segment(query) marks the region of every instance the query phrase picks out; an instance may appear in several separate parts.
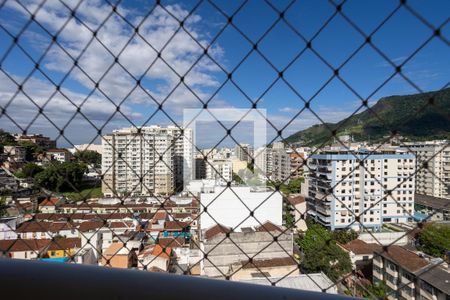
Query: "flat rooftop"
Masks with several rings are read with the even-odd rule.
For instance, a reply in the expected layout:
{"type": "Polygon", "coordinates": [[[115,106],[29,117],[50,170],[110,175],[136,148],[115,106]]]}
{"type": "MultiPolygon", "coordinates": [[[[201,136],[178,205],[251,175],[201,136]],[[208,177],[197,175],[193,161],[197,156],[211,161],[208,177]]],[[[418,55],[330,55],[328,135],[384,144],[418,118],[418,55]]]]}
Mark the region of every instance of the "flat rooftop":
{"type": "Polygon", "coordinates": [[[419,194],[415,194],[415,204],[431,207],[434,209],[445,210],[450,210],[450,199],[442,198],[419,194]]]}

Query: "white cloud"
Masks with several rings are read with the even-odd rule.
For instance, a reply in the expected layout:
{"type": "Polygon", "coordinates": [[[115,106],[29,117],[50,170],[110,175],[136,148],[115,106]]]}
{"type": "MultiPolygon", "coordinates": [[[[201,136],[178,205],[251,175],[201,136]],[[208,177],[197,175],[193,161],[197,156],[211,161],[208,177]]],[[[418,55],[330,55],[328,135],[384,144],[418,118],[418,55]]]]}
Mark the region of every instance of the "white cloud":
{"type": "Polygon", "coordinates": [[[279,111],[284,113],[288,113],[297,112],[298,110],[297,108],[297,110],[291,107],[282,107],[284,108],[280,108],[279,111]]]}
{"type": "MultiPolygon", "coordinates": [[[[57,36],[64,50],[54,43],[43,63],[48,70],[65,73],[73,66],[73,59],[82,54],[78,61],[78,67],[71,72],[70,76],[88,89],[93,89],[95,85],[92,81],[100,81],[99,88],[116,103],[124,99],[136,84],[135,78],[144,78],[148,81],[142,84],[148,93],[152,94],[158,102],[162,101],[179,82],[179,75],[185,77],[185,82],[195,93],[202,94],[204,88],[219,86],[218,82],[213,73],[220,69],[206,56],[196,63],[204,51],[198,44],[207,45],[207,41],[203,39],[203,35],[195,26],[201,21],[201,17],[195,14],[189,17],[185,27],[198,42],[193,39],[184,31],[179,29],[179,22],[167,12],[159,6],[152,13],[139,27],[139,36],[134,34],[134,28],[126,23],[116,14],[110,15],[111,7],[101,0],[85,0],[76,11],[76,15],[85,25],[74,18],[68,20],[71,12],[65,5],[72,7],[74,1],[49,0],[43,5],[34,18],[49,31],[55,34],[64,25],[64,29],[57,36]],[[97,31],[97,39],[92,40],[92,31],[97,31]],[[120,65],[114,63],[114,59],[117,55],[120,65]],[[161,51],[161,58],[157,58],[157,51],[161,51]],[[151,81],[157,81],[157,86],[151,81]]],[[[189,106],[196,100],[189,91],[185,93],[176,92],[168,99],[166,108],[170,109],[173,103],[174,109],[181,102],[189,106]]],[[[135,26],[143,21],[141,17],[124,8],[120,8],[119,13],[135,26]]],[[[145,102],[154,103],[141,89],[137,89],[127,101],[140,103],[145,102]]],[[[190,12],[177,5],[169,5],[165,8],[180,20],[190,12]]],[[[28,17],[30,17],[19,4],[10,1],[6,4],[28,17]]],[[[220,47],[216,46],[209,51],[212,56],[219,59],[223,51],[220,47]]],[[[29,0],[25,5],[30,11],[34,11],[41,1],[29,0]]]]}

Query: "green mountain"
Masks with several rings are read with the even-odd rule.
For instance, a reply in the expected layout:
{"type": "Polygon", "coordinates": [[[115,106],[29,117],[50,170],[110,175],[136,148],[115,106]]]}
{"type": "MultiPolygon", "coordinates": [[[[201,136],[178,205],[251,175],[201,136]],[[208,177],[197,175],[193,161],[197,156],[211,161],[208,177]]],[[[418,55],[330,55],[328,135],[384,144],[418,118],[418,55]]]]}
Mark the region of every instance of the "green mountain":
{"type": "Polygon", "coordinates": [[[383,97],[369,109],[349,117],[337,123],[329,123],[316,125],[296,133],[288,137],[285,141],[291,143],[300,141],[309,146],[316,146],[333,142],[333,131],[337,136],[348,135],[352,135],[355,141],[379,141],[394,132],[410,140],[445,139],[450,139],[450,88],[438,91],[411,95],[383,97]]]}

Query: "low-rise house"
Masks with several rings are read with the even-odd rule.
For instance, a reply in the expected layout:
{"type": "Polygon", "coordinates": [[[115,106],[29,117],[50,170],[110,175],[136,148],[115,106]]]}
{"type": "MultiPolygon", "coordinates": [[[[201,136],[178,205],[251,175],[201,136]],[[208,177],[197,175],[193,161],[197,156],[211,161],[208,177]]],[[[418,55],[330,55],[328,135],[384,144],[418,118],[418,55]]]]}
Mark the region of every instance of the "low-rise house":
{"type": "Polygon", "coordinates": [[[60,238],[55,240],[47,239],[27,239],[29,240],[21,239],[0,241],[0,253],[7,253],[8,257],[18,259],[60,259],[64,258],[69,259],[81,248],[81,240],[78,238],[60,238]]]}
{"type": "Polygon", "coordinates": [[[388,291],[388,299],[417,299],[442,300],[449,299],[450,295],[450,274],[448,265],[439,258],[426,258],[422,255],[419,255],[400,246],[393,245],[374,252],[373,265],[373,283],[384,282],[388,291]]]}
{"type": "Polygon", "coordinates": [[[48,244],[47,240],[39,240],[33,239],[27,240],[18,239],[14,240],[0,240],[0,258],[2,255],[4,256],[16,259],[36,259],[40,257],[41,251],[46,244],[48,244]]]}
{"type": "Polygon", "coordinates": [[[137,256],[135,250],[129,248],[123,243],[112,243],[104,252],[102,256],[102,265],[105,266],[117,268],[133,268],[137,267],[137,256]]]}
{"type": "Polygon", "coordinates": [[[415,194],[415,205],[417,212],[423,214],[427,221],[450,221],[450,199],[446,198],[442,198],[426,195],[419,194],[415,194]]]}
{"type": "Polygon", "coordinates": [[[160,270],[164,272],[168,272],[171,261],[173,255],[171,247],[161,247],[159,244],[148,246],[141,251],[138,256],[138,269],[152,271],[153,268],[156,268],[156,270],[160,270]]]}
{"type": "Polygon", "coordinates": [[[46,249],[46,257],[54,259],[55,258],[65,258],[72,257],[77,251],[77,250],[81,248],[81,239],[79,238],[63,238],[61,239],[56,239],[50,243],[50,244],[46,249]]]}
{"type": "Polygon", "coordinates": [[[76,225],[68,222],[40,222],[30,221],[21,224],[16,231],[19,237],[23,239],[50,239],[54,237],[59,236],[68,238],[73,237],[78,237],[78,233],[76,229],[76,225]]]}
{"type": "Polygon", "coordinates": [[[64,149],[50,149],[46,151],[45,158],[47,161],[51,161],[66,162],[70,161],[70,160],[72,156],[70,152],[68,150],[64,149]]]}
{"type": "Polygon", "coordinates": [[[288,206],[289,204],[288,212],[290,212],[294,220],[294,227],[297,232],[305,232],[307,229],[306,220],[305,222],[306,216],[306,210],[307,210],[305,197],[301,195],[298,195],[294,196],[288,197],[288,206]]]}
{"type": "Polygon", "coordinates": [[[7,157],[7,160],[10,162],[18,163],[22,163],[26,161],[26,151],[23,147],[17,146],[4,146],[3,150],[7,157]]]}
{"type": "Polygon", "coordinates": [[[39,211],[43,213],[55,213],[58,205],[61,204],[62,204],[63,201],[58,198],[52,197],[53,198],[48,198],[41,202],[38,207],[39,207],[39,211]]]}
{"type": "Polygon", "coordinates": [[[338,244],[342,249],[348,253],[352,263],[353,270],[361,271],[365,278],[372,280],[372,260],[374,251],[382,250],[382,246],[376,243],[367,243],[358,239],[356,239],[343,245],[338,244]]]}
{"type": "Polygon", "coordinates": [[[0,240],[12,240],[17,239],[18,235],[17,234],[16,229],[18,225],[19,219],[18,217],[6,217],[4,218],[0,218],[0,240]]]}
{"type": "Polygon", "coordinates": [[[232,265],[241,263],[250,257],[256,260],[269,260],[275,258],[293,257],[293,235],[291,231],[286,231],[270,222],[267,222],[256,228],[242,228],[242,232],[234,232],[228,227],[218,224],[208,229],[203,233],[202,240],[203,251],[208,254],[208,259],[203,261],[203,266],[202,275],[215,278],[225,278],[229,273],[232,265]],[[276,243],[274,237],[278,238],[276,243]]]}
{"type": "Polygon", "coordinates": [[[166,221],[164,225],[163,237],[177,237],[181,236],[182,237],[189,238],[190,236],[190,224],[188,223],[176,221],[166,221]]]}

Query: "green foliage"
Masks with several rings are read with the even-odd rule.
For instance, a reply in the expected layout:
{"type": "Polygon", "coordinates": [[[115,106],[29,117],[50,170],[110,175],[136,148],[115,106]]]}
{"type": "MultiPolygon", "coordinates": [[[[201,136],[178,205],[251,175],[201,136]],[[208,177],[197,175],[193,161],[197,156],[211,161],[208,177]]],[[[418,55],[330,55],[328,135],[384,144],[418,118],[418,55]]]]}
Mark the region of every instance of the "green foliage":
{"type": "Polygon", "coordinates": [[[1,129],[0,130],[0,153],[3,153],[3,147],[6,146],[10,146],[15,145],[18,143],[14,140],[16,139],[9,133],[1,129]]]}
{"type": "Polygon", "coordinates": [[[371,109],[354,115],[337,123],[332,123],[316,125],[296,133],[286,139],[287,142],[305,141],[305,145],[316,146],[333,141],[333,131],[336,130],[338,135],[352,135],[356,141],[366,140],[379,141],[383,139],[383,136],[390,136],[392,128],[398,129],[400,135],[412,140],[450,139],[450,124],[447,117],[450,113],[450,87],[441,91],[402,96],[393,96],[380,99],[371,109]],[[434,105],[428,105],[431,96],[434,100],[434,105]]]}
{"type": "Polygon", "coordinates": [[[384,283],[384,282],[381,281],[373,285],[365,286],[365,290],[362,291],[362,295],[364,298],[368,298],[373,299],[373,298],[378,299],[385,299],[387,291],[387,289],[384,283]]]}
{"type": "Polygon", "coordinates": [[[6,197],[4,196],[0,196],[0,217],[3,217],[7,215],[6,206],[6,197]]]}
{"type": "Polygon", "coordinates": [[[333,231],[332,236],[334,240],[342,244],[345,244],[349,242],[358,238],[358,233],[355,231],[351,229],[352,230],[339,230],[333,231]]]}
{"type": "Polygon", "coordinates": [[[432,256],[440,257],[444,257],[446,251],[450,251],[450,226],[446,224],[430,224],[425,226],[423,230],[419,233],[419,237],[420,249],[424,252],[432,256]]]}
{"type": "Polygon", "coordinates": [[[89,188],[83,189],[78,192],[67,192],[63,193],[66,197],[74,201],[78,201],[85,200],[91,198],[98,198],[103,197],[103,194],[100,186],[95,188],[89,188]]]}
{"type": "Polygon", "coordinates": [[[32,178],[36,175],[44,170],[42,167],[37,165],[33,163],[28,163],[22,167],[20,171],[15,174],[17,176],[15,177],[24,178],[32,178]]]}
{"type": "Polygon", "coordinates": [[[332,233],[322,226],[318,224],[310,224],[310,225],[303,238],[298,241],[300,246],[302,249],[304,254],[304,258],[302,262],[302,267],[309,273],[323,272],[331,279],[335,281],[340,277],[350,272],[352,269],[351,261],[349,255],[338,246],[333,238],[332,233]]]}
{"type": "Polygon", "coordinates": [[[244,182],[239,175],[233,172],[232,177],[232,179],[235,183],[240,185],[244,183],[244,182]]]}
{"type": "Polygon", "coordinates": [[[288,184],[277,182],[268,182],[267,185],[270,186],[274,187],[279,186],[280,191],[284,194],[287,195],[293,194],[302,192],[301,191],[301,185],[304,181],[304,178],[298,178],[294,179],[291,179],[288,184]]]}
{"type": "Polygon", "coordinates": [[[100,166],[101,164],[101,154],[97,153],[99,152],[88,150],[85,150],[81,151],[77,151],[75,154],[75,158],[79,161],[84,163],[91,164],[96,166],[100,166]]]}
{"type": "Polygon", "coordinates": [[[40,154],[44,153],[44,149],[40,146],[33,143],[29,141],[20,141],[18,144],[18,146],[20,146],[24,148],[26,153],[25,158],[28,161],[34,161],[36,158],[38,154],[40,154]]]}
{"type": "Polygon", "coordinates": [[[71,191],[75,189],[73,188],[79,189],[81,188],[83,176],[88,170],[86,165],[81,163],[73,162],[66,162],[62,163],[52,163],[47,166],[43,171],[35,175],[34,179],[37,184],[42,187],[46,188],[53,191],[61,192],[66,191],[71,191]]]}
{"type": "Polygon", "coordinates": [[[283,217],[284,224],[287,228],[291,228],[294,227],[295,223],[295,218],[292,213],[292,209],[291,209],[289,204],[288,206],[285,202],[284,206],[283,217]]]}

